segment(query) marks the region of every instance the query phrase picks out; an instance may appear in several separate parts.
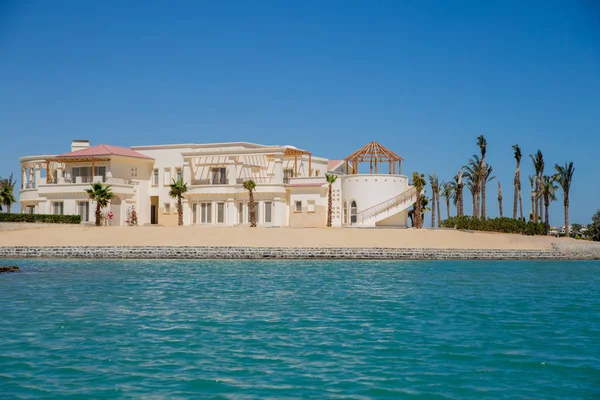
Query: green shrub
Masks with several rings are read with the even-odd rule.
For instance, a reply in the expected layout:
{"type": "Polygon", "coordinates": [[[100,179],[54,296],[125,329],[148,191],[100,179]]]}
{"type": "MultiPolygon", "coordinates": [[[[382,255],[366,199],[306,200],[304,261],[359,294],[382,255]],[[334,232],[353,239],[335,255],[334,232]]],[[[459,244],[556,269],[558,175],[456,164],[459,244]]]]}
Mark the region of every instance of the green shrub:
{"type": "Polygon", "coordinates": [[[464,216],[462,217],[452,217],[441,222],[441,226],[447,228],[454,228],[462,230],[470,230],[494,232],[523,234],[530,235],[545,235],[545,227],[543,223],[526,222],[522,220],[517,220],[505,217],[501,218],[487,218],[485,219],[473,218],[469,216],[464,216]]]}
{"type": "Polygon", "coordinates": [[[0,213],[0,222],[15,222],[38,223],[46,223],[69,224],[77,224],[81,223],[81,216],[77,215],[61,215],[39,214],[0,213]]]}

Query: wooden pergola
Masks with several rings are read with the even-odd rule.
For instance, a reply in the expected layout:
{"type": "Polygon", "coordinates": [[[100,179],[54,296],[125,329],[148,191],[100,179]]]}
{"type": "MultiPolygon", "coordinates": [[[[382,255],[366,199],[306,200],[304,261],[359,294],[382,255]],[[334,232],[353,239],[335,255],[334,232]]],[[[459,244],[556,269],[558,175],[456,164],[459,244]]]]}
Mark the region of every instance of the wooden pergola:
{"type": "Polygon", "coordinates": [[[312,176],[312,156],[311,152],[291,147],[286,147],[284,154],[286,156],[294,156],[294,177],[298,177],[298,156],[308,155],[308,169],[309,177],[312,176]]]}
{"type": "Polygon", "coordinates": [[[92,175],[94,174],[95,168],[95,162],[110,161],[110,158],[104,157],[95,156],[75,157],[66,156],[64,157],[59,157],[51,158],[46,160],[46,183],[52,183],[52,178],[49,173],[49,167],[51,162],[60,163],[71,163],[92,162],[92,175]]]}
{"type": "Polygon", "coordinates": [[[404,159],[374,140],[365,146],[344,159],[346,166],[346,173],[351,174],[358,174],[359,163],[369,163],[370,167],[370,173],[379,174],[379,165],[383,163],[388,163],[388,174],[401,174],[401,163],[404,159]]]}

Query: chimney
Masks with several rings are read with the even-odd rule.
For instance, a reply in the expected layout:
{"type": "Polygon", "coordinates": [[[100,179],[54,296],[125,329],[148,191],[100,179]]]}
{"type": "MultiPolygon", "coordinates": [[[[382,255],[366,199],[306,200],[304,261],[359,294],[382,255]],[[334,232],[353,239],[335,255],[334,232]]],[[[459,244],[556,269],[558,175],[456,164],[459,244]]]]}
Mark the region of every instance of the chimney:
{"type": "Polygon", "coordinates": [[[72,152],[84,149],[91,147],[90,146],[89,140],[73,140],[71,146],[71,150],[72,152]]]}

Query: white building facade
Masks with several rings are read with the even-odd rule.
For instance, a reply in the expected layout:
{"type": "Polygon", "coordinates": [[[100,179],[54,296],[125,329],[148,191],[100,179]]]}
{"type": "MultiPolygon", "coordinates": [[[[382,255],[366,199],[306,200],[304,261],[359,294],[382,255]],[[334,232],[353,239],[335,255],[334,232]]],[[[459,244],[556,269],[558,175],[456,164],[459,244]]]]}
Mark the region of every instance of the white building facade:
{"type": "Polygon", "coordinates": [[[139,146],[128,148],[106,145],[91,146],[88,141],[73,141],[70,152],[58,155],[27,156],[21,158],[22,185],[19,199],[22,212],[40,214],[77,214],[82,216],[82,223],[93,223],[95,206],[85,191],[93,181],[109,184],[115,196],[108,207],[113,215],[112,225],[127,225],[131,210],[135,209],[139,225],[178,225],[177,201],[169,196],[170,185],[174,179],[182,178],[189,188],[183,199],[183,225],[206,226],[249,226],[249,193],[243,186],[243,181],[252,180],[256,183],[254,197],[258,227],[326,227],[329,189],[325,174],[333,174],[339,178],[332,184],[332,226],[339,227],[407,226],[407,210],[415,201],[415,193],[406,176],[401,175],[399,157],[393,168],[390,160],[388,173],[380,173],[377,169],[384,159],[381,153],[375,155],[375,169],[360,175],[357,163],[365,161],[364,157],[354,155],[345,160],[333,161],[313,156],[310,152],[291,146],[271,146],[242,142],[225,143],[139,146]]]}

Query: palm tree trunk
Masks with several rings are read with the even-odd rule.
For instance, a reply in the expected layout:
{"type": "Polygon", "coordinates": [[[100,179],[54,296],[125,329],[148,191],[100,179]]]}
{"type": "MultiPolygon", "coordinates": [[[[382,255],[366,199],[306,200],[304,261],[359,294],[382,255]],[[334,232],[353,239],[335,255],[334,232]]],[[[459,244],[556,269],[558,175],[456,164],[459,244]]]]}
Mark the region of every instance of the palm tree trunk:
{"type": "Polygon", "coordinates": [[[481,188],[481,200],[480,205],[481,219],[485,219],[486,217],[486,182],[487,178],[485,174],[483,174],[481,178],[482,179],[481,188]]]}
{"type": "Polygon", "coordinates": [[[536,209],[534,213],[534,208],[538,208],[535,205],[535,194],[532,190],[531,197],[532,210],[533,218],[533,222],[537,221],[535,216],[537,211],[536,209]]]}
{"type": "Polygon", "coordinates": [[[432,204],[431,223],[431,227],[432,229],[435,228],[436,209],[436,196],[435,191],[433,191],[432,196],[432,204]]]}
{"type": "Polygon", "coordinates": [[[567,194],[565,194],[564,207],[565,228],[566,237],[570,237],[569,220],[569,199],[567,194]]]}
{"type": "Polygon", "coordinates": [[[447,214],[447,218],[448,220],[451,216],[450,203],[450,198],[448,197],[446,197],[447,214]]]}
{"type": "Polygon", "coordinates": [[[252,191],[250,191],[249,194],[249,202],[248,207],[249,205],[250,221],[250,227],[255,227],[257,226],[256,217],[255,207],[254,196],[252,191]]]}
{"type": "Polygon", "coordinates": [[[178,225],[181,226],[183,225],[183,210],[182,201],[181,197],[178,197],[177,205],[178,211],[178,225]]]}
{"type": "Polygon", "coordinates": [[[518,192],[519,199],[520,217],[520,218],[522,221],[524,217],[523,215],[523,211],[522,194],[520,186],[518,192]]]}
{"type": "Polygon", "coordinates": [[[421,219],[422,221],[421,209],[420,204],[421,206],[421,195],[419,191],[417,189],[416,196],[416,202],[413,209],[414,211],[414,217],[413,215],[414,221],[413,226],[417,228],[421,228],[421,219]]]}
{"type": "Polygon", "coordinates": [[[437,209],[437,227],[440,228],[441,226],[441,214],[439,198],[440,198],[439,191],[436,195],[437,209]]]}
{"type": "Polygon", "coordinates": [[[95,226],[101,226],[101,217],[102,219],[101,212],[100,204],[97,202],[96,202],[95,221],[95,226]]]}
{"type": "Polygon", "coordinates": [[[535,191],[532,195],[532,203],[533,221],[535,224],[538,220],[538,211],[539,213],[538,207],[539,203],[535,197],[539,192],[539,178],[540,177],[536,176],[535,187],[535,191]]]}
{"type": "Polygon", "coordinates": [[[500,218],[503,218],[503,206],[502,201],[503,199],[501,186],[499,180],[498,183],[498,196],[499,208],[499,212],[500,218]]]}
{"type": "Polygon", "coordinates": [[[477,218],[478,217],[478,213],[477,204],[478,194],[475,192],[472,197],[474,198],[472,199],[473,205],[473,210],[472,215],[473,213],[473,218],[477,218]]]}
{"type": "Polygon", "coordinates": [[[517,220],[518,202],[518,193],[517,176],[515,175],[514,187],[513,206],[513,219],[517,220]]]}
{"type": "Polygon", "coordinates": [[[545,206],[545,232],[547,236],[549,232],[549,196],[547,195],[545,195],[545,200],[544,198],[545,206]]]}
{"type": "Polygon", "coordinates": [[[11,210],[11,204],[8,204],[7,207],[7,214],[10,214],[11,210]]]}
{"type": "Polygon", "coordinates": [[[327,220],[327,227],[331,227],[332,225],[332,184],[329,184],[328,195],[328,201],[327,220]]]}

